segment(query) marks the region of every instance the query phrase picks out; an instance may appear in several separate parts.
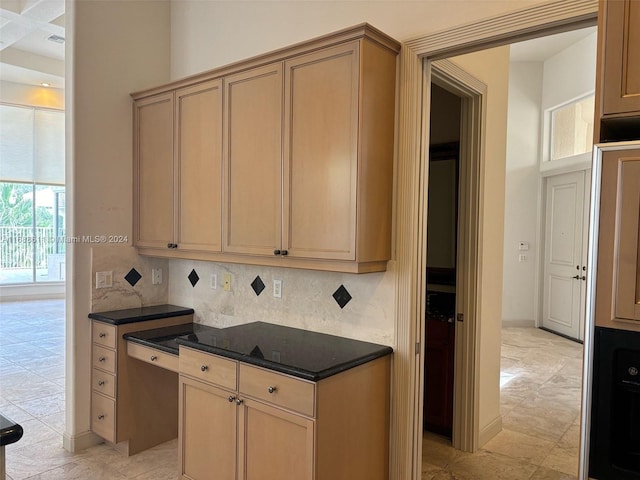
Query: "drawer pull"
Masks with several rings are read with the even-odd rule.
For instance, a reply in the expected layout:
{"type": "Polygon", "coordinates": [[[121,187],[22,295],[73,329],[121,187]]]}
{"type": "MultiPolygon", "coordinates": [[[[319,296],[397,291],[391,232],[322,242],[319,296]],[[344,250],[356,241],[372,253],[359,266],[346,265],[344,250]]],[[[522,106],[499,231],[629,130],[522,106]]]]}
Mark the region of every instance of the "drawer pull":
{"type": "Polygon", "coordinates": [[[155,355],[152,355],[150,358],[150,359],[152,362],[157,360],[159,358],[155,355]]]}
{"type": "Polygon", "coordinates": [[[103,386],[105,385],[105,381],[104,380],[100,380],[98,383],[99,386],[103,386]]]}
{"type": "Polygon", "coordinates": [[[102,420],[106,417],[102,414],[100,415],[98,415],[97,418],[98,420],[102,420]]]}
{"type": "Polygon", "coordinates": [[[237,405],[241,405],[244,401],[243,399],[237,398],[235,401],[237,405]]]}
{"type": "Polygon", "coordinates": [[[202,372],[206,372],[207,371],[209,367],[206,365],[201,365],[200,369],[202,372]]]}
{"type": "Polygon", "coordinates": [[[100,357],[99,358],[99,362],[104,363],[106,361],[106,357],[102,356],[100,357]]]}
{"type": "Polygon", "coordinates": [[[228,398],[228,400],[231,404],[232,403],[236,400],[236,397],[232,395],[231,394],[228,398]]]}
{"type": "Polygon", "coordinates": [[[104,338],[106,337],[106,333],[102,332],[99,333],[99,338],[104,338]]]}
{"type": "Polygon", "coordinates": [[[268,393],[272,394],[276,392],[277,391],[277,387],[273,386],[269,386],[267,390],[268,390],[268,393]]]}

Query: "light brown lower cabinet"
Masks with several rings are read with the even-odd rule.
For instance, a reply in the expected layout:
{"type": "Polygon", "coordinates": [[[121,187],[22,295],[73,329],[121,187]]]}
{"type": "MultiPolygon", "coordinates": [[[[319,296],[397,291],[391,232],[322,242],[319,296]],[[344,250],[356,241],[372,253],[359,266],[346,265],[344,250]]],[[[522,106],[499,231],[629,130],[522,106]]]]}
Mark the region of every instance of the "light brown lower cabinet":
{"type": "Polygon", "coordinates": [[[597,270],[595,308],[596,326],[640,331],[640,148],[614,149],[602,152],[602,162],[597,270]]]}
{"type": "Polygon", "coordinates": [[[137,345],[132,349],[137,353],[130,356],[127,341],[122,337],[127,333],[193,322],[192,314],[174,317],[117,325],[92,320],[92,361],[91,430],[126,455],[132,455],[176,437],[178,401],[177,396],[177,368],[171,366],[178,363],[171,355],[154,352],[147,353],[143,347],[137,345]],[[159,362],[144,357],[145,353],[155,356],[159,362]],[[158,368],[153,364],[162,364],[163,368],[158,368]],[[164,364],[165,357],[170,365],[164,364]]]}
{"type": "Polygon", "coordinates": [[[384,480],[388,479],[388,452],[390,356],[383,357],[315,382],[309,381],[181,347],[180,355],[179,418],[179,457],[181,478],[187,480],[384,480]],[[235,378],[230,378],[228,366],[235,363],[235,378]]]}

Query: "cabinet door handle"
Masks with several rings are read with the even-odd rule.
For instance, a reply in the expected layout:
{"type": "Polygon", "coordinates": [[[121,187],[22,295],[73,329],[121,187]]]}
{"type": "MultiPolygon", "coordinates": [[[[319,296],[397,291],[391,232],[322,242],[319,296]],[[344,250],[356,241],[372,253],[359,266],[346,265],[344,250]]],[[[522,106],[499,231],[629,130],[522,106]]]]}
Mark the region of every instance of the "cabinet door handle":
{"type": "Polygon", "coordinates": [[[579,281],[580,277],[579,275],[576,275],[571,278],[575,279],[578,279],[579,281]]]}
{"type": "Polygon", "coordinates": [[[104,338],[106,337],[106,333],[102,332],[99,333],[99,338],[104,338]]]}
{"type": "Polygon", "coordinates": [[[157,360],[158,358],[157,356],[153,355],[150,358],[150,359],[152,362],[157,360]]]}
{"type": "Polygon", "coordinates": [[[201,365],[200,369],[202,372],[206,372],[207,371],[209,367],[206,365],[201,365]]]}
{"type": "Polygon", "coordinates": [[[276,392],[277,391],[277,387],[273,386],[269,386],[268,389],[268,393],[272,394],[276,392]]]}
{"type": "Polygon", "coordinates": [[[288,251],[286,250],[282,250],[281,253],[282,256],[286,256],[288,255],[288,251]]]}
{"type": "Polygon", "coordinates": [[[106,417],[102,414],[100,415],[98,415],[97,418],[98,420],[102,420],[106,417]]]}
{"type": "Polygon", "coordinates": [[[106,361],[106,357],[102,356],[100,357],[99,358],[99,362],[103,363],[104,362],[106,361]]]}
{"type": "Polygon", "coordinates": [[[98,383],[99,386],[103,386],[105,385],[105,381],[102,380],[101,379],[98,383]]]}
{"type": "Polygon", "coordinates": [[[280,252],[282,251],[277,249],[273,251],[274,255],[279,256],[277,255],[281,255],[282,252],[280,252]]]}
{"type": "Polygon", "coordinates": [[[232,403],[236,400],[236,397],[232,395],[231,394],[228,398],[228,400],[231,404],[232,403]]]}
{"type": "Polygon", "coordinates": [[[237,398],[235,401],[237,405],[241,405],[244,402],[243,399],[237,398]]]}

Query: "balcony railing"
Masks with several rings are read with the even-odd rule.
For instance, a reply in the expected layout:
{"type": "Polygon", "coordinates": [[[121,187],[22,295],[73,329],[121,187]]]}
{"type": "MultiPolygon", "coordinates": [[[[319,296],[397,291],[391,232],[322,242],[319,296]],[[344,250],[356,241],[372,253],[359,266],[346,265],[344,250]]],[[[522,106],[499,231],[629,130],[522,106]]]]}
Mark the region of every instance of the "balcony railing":
{"type": "Polygon", "coordinates": [[[0,226],[0,270],[32,268],[47,268],[49,255],[65,252],[64,234],[57,235],[54,227],[18,227],[0,226]]]}

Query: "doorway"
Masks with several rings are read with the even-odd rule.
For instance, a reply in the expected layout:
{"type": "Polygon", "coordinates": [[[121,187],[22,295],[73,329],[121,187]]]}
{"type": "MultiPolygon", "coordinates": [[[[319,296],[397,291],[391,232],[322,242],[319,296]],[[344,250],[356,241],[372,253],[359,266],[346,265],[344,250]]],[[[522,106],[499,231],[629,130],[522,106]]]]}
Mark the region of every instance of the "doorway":
{"type": "MultiPolygon", "coordinates": [[[[483,305],[480,305],[481,301],[481,298],[477,295],[477,291],[475,295],[473,295],[469,296],[469,303],[472,307],[476,309],[475,312],[479,311],[477,309],[481,309],[483,305]]],[[[477,210],[473,212],[468,212],[472,215],[475,214],[479,214],[482,219],[482,205],[479,205],[479,211],[477,210]]],[[[482,187],[484,185],[488,185],[488,183],[485,183],[487,179],[482,178],[483,179],[477,183],[482,187]]],[[[480,275],[472,275],[476,281],[481,281],[481,268],[480,270],[480,275]]],[[[478,336],[474,336],[470,343],[475,343],[481,341],[476,337],[478,336]]],[[[476,198],[481,197],[479,198],[483,198],[483,196],[482,191],[479,196],[476,191],[470,194],[473,195],[477,195],[476,198]]],[[[593,23],[594,14],[592,12],[590,19],[590,23],[593,23]]],[[[419,47],[428,51],[428,48],[424,46],[426,45],[424,44],[423,44],[419,47]]],[[[467,336],[463,336],[461,340],[469,342],[469,338],[464,338],[467,336]]],[[[481,166],[479,170],[480,176],[481,177],[484,172],[483,172],[481,166]]],[[[427,294],[427,290],[425,288],[421,294],[421,295],[425,295],[427,294]]],[[[426,285],[428,282],[427,278],[425,278],[425,283],[424,281],[423,285],[426,285]]],[[[482,265],[482,258],[480,258],[480,268],[482,265]]],[[[482,238],[480,238],[480,245],[482,245],[482,238]]],[[[471,415],[473,416],[474,412],[470,410],[471,415]]],[[[477,436],[475,439],[476,443],[478,441],[477,436]]],[[[478,435],[478,432],[476,430],[475,435],[478,435]]],[[[471,313],[470,311],[466,311],[465,313],[471,313]]],[[[483,232],[480,232],[481,235],[487,231],[483,232]]],[[[473,423],[472,421],[471,428],[473,428],[473,423]]],[[[471,245],[475,244],[471,241],[471,245]]],[[[430,75],[433,72],[429,71],[430,75]]],[[[541,32],[544,30],[542,29],[539,31],[541,32]]],[[[499,429],[499,424],[498,426],[498,431],[499,429]]],[[[477,394],[477,391],[474,392],[477,394]]],[[[464,218],[468,218],[470,217],[466,217],[464,218]]],[[[466,273],[469,274],[469,272],[466,273]]],[[[461,217],[462,219],[462,214],[461,217]]],[[[476,241],[478,240],[477,238],[476,241]]],[[[428,246],[427,249],[428,251],[428,246]]],[[[482,251],[482,246],[481,249],[482,251]]],[[[483,313],[485,312],[480,312],[483,313]]],[[[473,387],[472,390],[473,392],[473,387]]]]}

